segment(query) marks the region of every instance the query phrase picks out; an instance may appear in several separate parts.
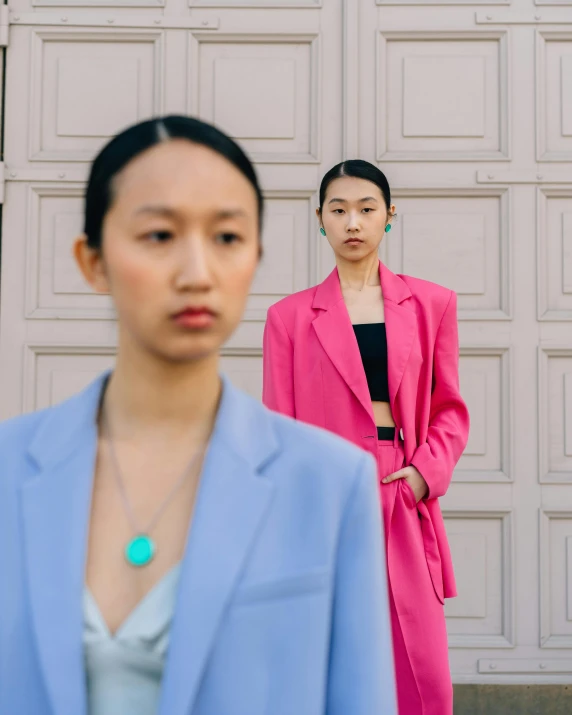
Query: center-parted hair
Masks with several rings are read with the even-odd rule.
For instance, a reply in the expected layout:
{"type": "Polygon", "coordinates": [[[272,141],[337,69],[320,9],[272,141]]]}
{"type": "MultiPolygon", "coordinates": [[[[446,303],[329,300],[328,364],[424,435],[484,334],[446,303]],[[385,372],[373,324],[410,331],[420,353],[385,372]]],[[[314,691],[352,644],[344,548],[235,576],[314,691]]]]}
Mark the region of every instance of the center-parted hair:
{"type": "Polygon", "coordinates": [[[90,247],[100,250],[102,246],[102,228],[105,217],[112,205],[114,198],[114,179],[131,161],[152,147],[176,139],[184,139],[192,143],[206,146],[226,159],[240,171],[254,188],[257,197],[259,226],[261,230],[263,207],[263,197],[255,170],[250,160],[236,142],[214,126],[192,117],[172,115],[143,121],[126,129],[109,141],[95,158],[91,166],[85,197],[85,215],[84,232],[90,247]]]}
{"type": "Polygon", "coordinates": [[[383,172],[376,166],[366,161],[357,159],[359,160],[347,160],[336,165],[325,174],[320,185],[319,198],[320,205],[319,208],[321,214],[326,194],[329,186],[334,180],[345,176],[362,179],[370,182],[378,186],[383,196],[388,212],[391,206],[391,193],[388,181],[383,172]]]}

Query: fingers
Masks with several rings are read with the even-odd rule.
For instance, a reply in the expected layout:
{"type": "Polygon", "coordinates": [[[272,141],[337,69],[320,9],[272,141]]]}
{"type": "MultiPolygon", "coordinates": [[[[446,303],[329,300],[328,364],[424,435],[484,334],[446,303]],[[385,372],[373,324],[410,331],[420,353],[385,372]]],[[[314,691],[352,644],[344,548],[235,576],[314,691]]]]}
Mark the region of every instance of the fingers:
{"type": "Polygon", "coordinates": [[[401,470],[389,475],[382,480],[382,483],[389,483],[396,480],[405,478],[407,475],[407,473],[405,469],[401,469],[401,470]]]}

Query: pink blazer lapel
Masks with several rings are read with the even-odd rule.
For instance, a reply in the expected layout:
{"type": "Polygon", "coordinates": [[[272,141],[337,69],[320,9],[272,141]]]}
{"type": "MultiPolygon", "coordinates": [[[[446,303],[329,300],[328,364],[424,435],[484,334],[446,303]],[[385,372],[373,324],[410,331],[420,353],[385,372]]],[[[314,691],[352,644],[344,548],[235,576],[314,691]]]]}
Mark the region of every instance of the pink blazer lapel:
{"type": "Polygon", "coordinates": [[[397,413],[397,396],[410,355],[417,329],[417,320],[415,312],[403,304],[412,295],[408,286],[401,278],[390,271],[384,264],[380,262],[380,279],[384,303],[388,352],[388,377],[391,409],[395,419],[397,413]]]}
{"type": "MultiPolygon", "coordinates": [[[[317,287],[312,307],[322,311],[312,322],[320,343],[341,376],[370,416],[374,420],[372,405],[355,335],[341,291],[337,268],[317,287]]],[[[380,262],[379,266],[381,286],[384,304],[388,350],[388,376],[391,410],[396,417],[398,404],[397,396],[410,355],[417,329],[416,313],[403,304],[412,295],[406,283],[380,262]]]]}
{"type": "Polygon", "coordinates": [[[366,379],[355,335],[347,309],[344,302],[339,282],[337,267],[317,289],[313,303],[313,308],[323,311],[313,320],[313,326],[321,345],[341,376],[373,421],[374,417],[366,379]]]}

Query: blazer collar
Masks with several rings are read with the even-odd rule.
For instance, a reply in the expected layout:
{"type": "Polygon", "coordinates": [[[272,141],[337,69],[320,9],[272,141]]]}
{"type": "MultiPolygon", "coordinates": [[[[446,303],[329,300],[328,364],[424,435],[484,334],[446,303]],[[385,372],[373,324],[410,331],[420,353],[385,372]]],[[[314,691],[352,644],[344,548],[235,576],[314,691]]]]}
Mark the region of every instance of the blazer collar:
{"type": "MultiPolygon", "coordinates": [[[[343,299],[337,267],[316,289],[312,307],[321,311],[313,321],[313,325],[322,346],[339,373],[368,414],[373,424],[375,424],[371,400],[355,334],[343,299]]],[[[407,300],[412,294],[406,282],[399,276],[390,271],[383,263],[379,262],[380,281],[384,305],[388,354],[388,379],[390,402],[394,420],[400,420],[397,396],[417,331],[417,321],[415,312],[408,307],[407,300]]]]}
{"type": "MultiPolygon", "coordinates": [[[[279,453],[279,444],[271,421],[264,407],[235,388],[223,377],[222,399],[205,461],[182,567],[180,584],[162,690],[161,715],[185,715],[190,712],[222,616],[271,501],[273,486],[261,473],[262,468],[279,453]]],[[[38,467],[37,474],[21,486],[26,562],[33,626],[48,694],[54,715],[86,715],[86,699],[82,635],[83,631],[82,603],[93,478],[97,448],[97,411],[107,375],[103,375],[79,395],[46,412],[29,446],[29,454],[38,467]]]]}
{"type": "Polygon", "coordinates": [[[53,466],[64,460],[78,448],[78,442],[82,436],[96,428],[96,421],[103,390],[110,374],[106,372],[101,375],[84,390],[73,397],[45,411],[44,415],[28,447],[29,454],[40,468],[45,468],[53,466]]]}
{"type": "MultiPolygon", "coordinates": [[[[40,468],[55,466],[77,448],[82,435],[95,429],[102,393],[111,373],[105,372],[93,381],[84,391],[46,411],[28,447],[29,454],[40,468]]],[[[211,442],[216,438],[224,441],[227,446],[255,465],[261,465],[268,456],[273,454],[277,446],[274,430],[267,418],[266,410],[255,400],[236,388],[225,375],[221,375],[222,387],[222,394],[211,442]],[[253,420],[268,440],[260,440],[248,420],[253,420]]]]}
{"type": "MultiPolygon", "coordinates": [[[[395,274],[380,261],[379,266],[380,279],[384,301],[391,301],[397,304],[401,303],[412,296],[411,292],[407,284],[400,276],[395,274]]],[[[312,308],[327,310],[338,302],[343,299],[340,284],[338,269],[336,267],[323,282],[316,287],[312,308]]]]}

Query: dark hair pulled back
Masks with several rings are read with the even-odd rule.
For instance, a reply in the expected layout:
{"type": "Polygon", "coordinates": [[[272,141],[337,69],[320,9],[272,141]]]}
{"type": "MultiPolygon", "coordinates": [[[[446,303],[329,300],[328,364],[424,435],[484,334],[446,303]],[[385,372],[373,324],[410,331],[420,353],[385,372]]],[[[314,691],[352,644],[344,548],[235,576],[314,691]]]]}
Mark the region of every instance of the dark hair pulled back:
{"type": "Polygon", "coordinates": [[[336,165],[325,174],[320,185],[319,198],[319,211],[322,212],[326,194],[329,186],[335,179],[346,176],[363,179],[377,185],[383,196],[388,212],[391,206],[391,191],[386,177],[382,171],[374,165],[364,160],[355,159],[357,160],[347,160],[336,165]]]}
{"type": "Polygon", "coordinates": [[[204,145],[221,155],[237,168],[253,186],[257,196],[259,228],[262,223],[263,198],[256,173],[250,160],[236,142],[214,126],[192,117],[172,115],[143,121],[124,130],[108,142],[93,161],[90,172],[85,197],[85,215],[84,232],[90,247],[100,250],[102,245],[102,228],[105,217],[111,206],[114,198],[113,183],[116,176],[134,159],[150,148],[173,139],[184,139],[196,144],[204,145]]]}

